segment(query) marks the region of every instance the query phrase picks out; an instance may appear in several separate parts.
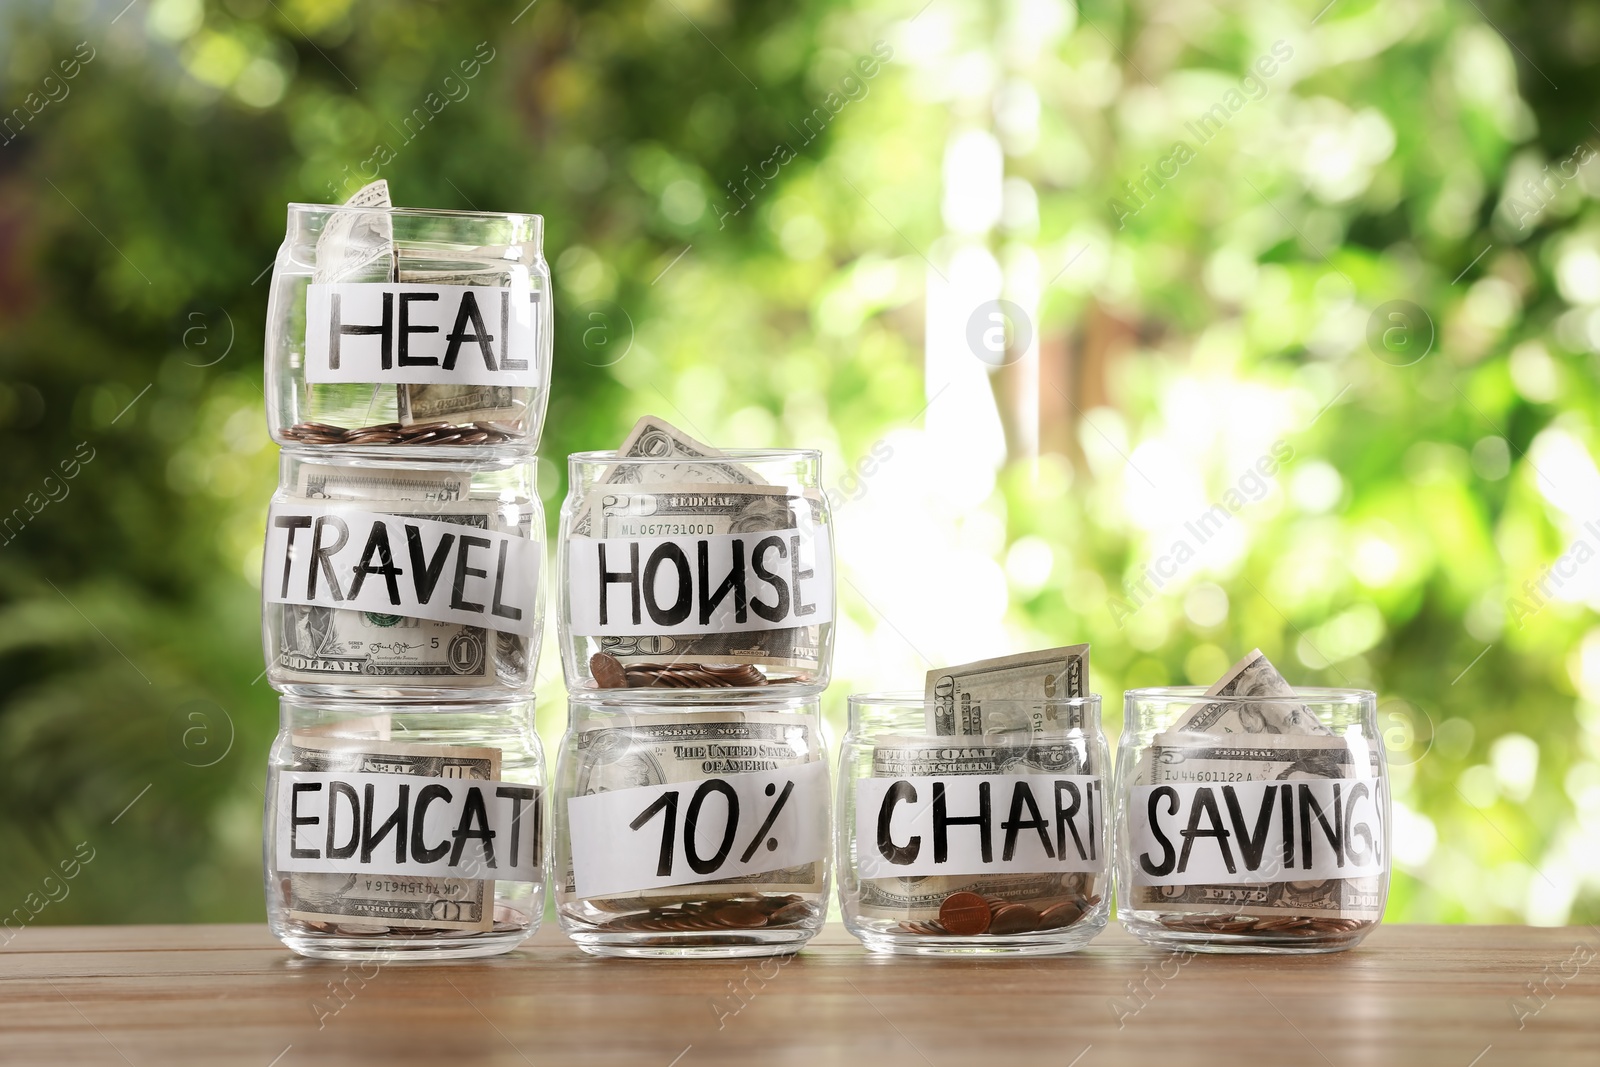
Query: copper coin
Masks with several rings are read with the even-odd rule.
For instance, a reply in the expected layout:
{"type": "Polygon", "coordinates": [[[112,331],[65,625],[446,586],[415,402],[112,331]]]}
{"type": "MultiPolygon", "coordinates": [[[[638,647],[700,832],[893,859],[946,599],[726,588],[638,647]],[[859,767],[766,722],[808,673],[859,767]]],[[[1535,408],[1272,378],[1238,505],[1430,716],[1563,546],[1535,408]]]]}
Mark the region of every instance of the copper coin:
{"type": "Polygon", "coordinates": [[[986,900],[980,895],[970,892],[958,892],[945,898],[940,907],[939,922],[944,929],[957,936],[970,936],[982,934],[989,930],[991,922],[991,909],[986,900]]]}
{"type": "Polygon", "coordinates": [[[1039,920],[1039,929],[1056,929],[1069,926],[1077,922],[1082,916],[1084,912],[1075,901],[1065,901],[1046,908],[1041,914],[1039,920]]]}
{"type": "Polygon", "coordinates": [[[752,906],[736,904],[721,908],[713,913],[714,918],[721,926],[743,928],[752,928],[767,925],[768,917],[763,911],[752,906]]]}
{"type": "Polygon", "coordinates": [[[1007,904],[995,910],[988,928],[988,933],[997,935],[1027,932],[1038,930],[1042,917],[1034,908],[1023,904],[1007,904]]]}
{"type": "Polygon", "coordinates": [[[768,918],[768,925],[777,926],[805,922],[814,916],[814,910],[812,905],[802,902],[796,902],[778,909],[770,914],[768,918]]]}
{"type": "Polygon", "coordinates": [[[619,688],[627,686],[627,679],[623,667],[615,657],[603,652],[594,654],[590,660],[591,673],[598,685],[604,688],[619,688]]]}

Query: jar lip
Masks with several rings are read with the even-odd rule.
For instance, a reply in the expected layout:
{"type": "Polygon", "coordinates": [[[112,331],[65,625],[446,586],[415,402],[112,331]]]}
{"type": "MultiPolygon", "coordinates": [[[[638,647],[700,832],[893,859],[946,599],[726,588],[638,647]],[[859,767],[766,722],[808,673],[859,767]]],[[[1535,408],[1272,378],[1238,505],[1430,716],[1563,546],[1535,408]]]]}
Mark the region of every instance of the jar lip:
{"type": "Polygon", "coordinates": [[[744,462],[779,462],[796,460],[821,461],[820,449],[799,448],[795,449],[775,448],[733,448],[719,449],[720,455],[708,456],[698,460],[681,455],[659,456],[620,456],[615,449],[569,453],[569,463],[633,464],[665,464],[678,465],[693,461],[713,464],[721,460],[736,460],[744,462]]]}
{"type": "Polygon", "coordinates": [[[1256,704],[1279,704],[1289,701],[1308,703],[1354,703],[1376,698],[1375,691],[1345,687],[1295,687],[1292,695],[1206,696],[1207,686],[1179,686],[1151,687],[1126,690],[1123,695],[1126,702],[1138,700],[1151,702],[1192,703],[1204,700],[1213,700],[1223,703],[1256,704]]]}
{"type": "Polygon", "coordinates": [[[397,216],[440,217],[493,220],[514,220],[534,222],[542,226],[544,219],[542,215],[524,212],[489,212],[485,211],[397,206],[363,206],[328,204],[308,202],[291,202],[286,206],[291,213],[330,213],[349,210],[364,213],[381,213],[397,216]]]}
{"type": "Polygon", "coordinates": [[[607,688],[567,688],[569,711],[594,710],[640,712],[645,713],[699,711],[735,708],[742,710],[758,710],[765,705],[769,710],[809,712],[817,710],[825,686],[813,684],[781,684],[781,685],[692,689],[631,687],[607,688]]]}
{"type": "MultiPolygon", "coordinates": [[[[872,691],[850,694],[848,699],[851,706],[876,707],[920,707],[926,704],[924,692],[919,691],[872,691]]],[[[1075,707],[1101,704],[1102,696],[1096,692],[1080,697],[986,698],[985,702],[995,704],[1058,707],[1075,707]]]]}

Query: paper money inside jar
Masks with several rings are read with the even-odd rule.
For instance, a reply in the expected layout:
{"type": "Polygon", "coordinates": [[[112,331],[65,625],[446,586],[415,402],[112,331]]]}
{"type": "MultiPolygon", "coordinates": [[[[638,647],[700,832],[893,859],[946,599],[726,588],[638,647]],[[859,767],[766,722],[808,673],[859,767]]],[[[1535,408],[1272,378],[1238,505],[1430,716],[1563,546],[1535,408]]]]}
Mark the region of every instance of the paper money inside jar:
{"type": "Polygon", "coordinates": [[[336,453],[288,449],[282,452],[280,487],[269,509],[262,577],[263,629],[268,681],[282,693],[347,697],[515,699],[530,693],[540,638],[544,522],[531,462],[509,457],[417,455],[396,451],[336,453]]]}
{"type": "Polygon", "coordinates": [[[1326,952],[1353,947],[1381,920],[1388,888],[1390,801],[1382,741],[1375,728],[1375,694],[1366,690],[1292,687],[1257,649],[1238,662],[1212,688],[1178,687],[1128,691],[1117,769],[1118,877],[1119,917],[1131,932],[1152,944],[1206,951],[1326,952]]]}
{"type": "Polygon", "coordinates": [[[335,959],[451,958],[499,954],[517,946],[536,929],[543,912],[545,773],[530,704],[421,704],[323,701],[286,697],[281,700],[281,730],[271,752],[265,809],[266,897],[272,930],[288,947],[308,956],[335,959]]]}
{"type": "Polygon", "coordinates": [[[1104,774],[1107,759],[1097,696],[1087,693],[1087,646],[1072,646],[929,672],[924,694],[860,694],[850,697],[850,728],[842,744],[837,803],[839,895],[846,925],[870,950],[905,953],[1051,953],[1081,948],[1106,926],[1109,906],[1106,884],[1110,840],[1104,774]]]}
{"type": "Polygon", "coordinates": [[[757,689],[625,690],[573,697],[559,758],[553,804],[553,884],[561,927],[580,947],[595,954],[650,956],[751,956],[793,952],[820,930],[825,910],[830,842],[828,773],[815,694],[757,689]]]}
{"type": "Polygon", "coordinates": [[[502,445],[536,448],[547,404],[552,344],[551,277],[542,253],[543,219],[538,215],[394,208],[385,180],[360,189],[345,205],[290,204],[286,234],[273,269],[265,345],[269,429],[278,444],[321,447],[426,446],[462,448],[502,445]]]}
{"type": "Polygon", "coordinates": [[[570,690],[655,689],[677,690],[826,686],[831,669],[835,606],[832,529],[828,503],[819,486],[819,454],[811,450],[716,450],[656,417],[639,421],[618,450],[573,454],[569,459],[569,492],[562,509],[558,569],[561,645],[570,690]]]}

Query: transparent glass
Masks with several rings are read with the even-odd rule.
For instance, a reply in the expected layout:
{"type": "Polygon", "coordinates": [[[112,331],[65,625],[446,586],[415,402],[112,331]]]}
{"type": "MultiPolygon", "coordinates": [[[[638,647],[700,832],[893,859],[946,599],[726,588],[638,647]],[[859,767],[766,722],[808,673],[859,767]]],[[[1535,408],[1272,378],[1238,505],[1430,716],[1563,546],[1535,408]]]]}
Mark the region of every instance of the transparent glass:
{"type": "MultiPolygon", "coordinates": [[[[306,956],[341,960],[454,958],[494,955],[512,950],[537,929],[544,911],[544,756],[533,726],[532,703],[497,705],[315,702],[285,697],[280,704],[280,731],[270,753],[264,820],[265,891],[270,929],[291,949],[306,956]],[[527,879],[483,878],[483,863],[466,850],[445,876],[424,876],[389,865],[394,833],[377,843],[365,865],[354,854],[338,872],[289,870],[290,861],[279,863],[278,833],[293,809],[304,820],[311,804],[282,787],[288,772],[384,773],[411,787],[405,797],[419,799],[429,777],[451,789],[474,779],[530,787],[535,795],[523,798],[514,825],[497,812],[494,841],[500,866],[514,859],[532,868],[527,879]],[[511,856],[511,839],[529,852],[511,856]]],[[[322,826],[304,823],[290,841],[315,847],[323,844],[322,826]]],[[[423,837],[414,808],[406,811],[415,834],[405,838],[415,850],[423,837]]],[[[362,810],[380,830],[390,811],[362,810]]],[[[350,810],[362,803],[361,780],[354,778],[350,810]]],[[[343,833],[330,828],[329,841],[343,833]]]]}
{"type": "Polygon", "coordinates": [[[1105,780],[1108,759],[1098,695],[1073,698],[984,702],[996,721],[1032,723],[1040,710],[1052,728],[1044,732],[1010,731],[969,738],[933,734],[921,693],[868,693],[849,697],[849,728],[841,746],[835,824],[839,897],[846,926],[870,951],[917,955],[1058,953],[1082,948],[1107,926],[1109,912],[1108,857],[1113,850],[1105,780]],[[939,859],[941,813],[952,821],[944,824],[947,857],[939,859]]]}
{"type": "Polygon", "coordinates": [[[626,690],[576,697],[569,702],[569,727],[560,747],[552,808],[553,888],[561,927],[583,950],[600,956],[745,957],[794,952],[819,931],[824,921],[829,874],[829,785],[817,694],[790,691],[715,690],[690,691],[626,690]],[[625,870],[602,891],[580,895],[581,883],[597,877],[594,856],[632,856],[625,870]],[[670,853],[693,856],[692,838],[714,869],[690,873],[679,858],[674,872],[663,876],[657,865],[670,853]],[[616,791],[614,815],[606,820],[583,820],[583,804],[616,791]],[[735,807],[720,796],[735,790],[742,799],[735,807]]]}
{"type": "Polygon", "coordinates": [[[729,450],[714,459],[695,461],[672,455],[619,458],[615,451],[580,453],[569,456],[569,491],[562,508],[558,560],[560,640],[567,687],[573,691],[637,688],[825,687],[830,678],[834,630],[833,530],[828,502],[820,487],[820,453],[810,450],[729,450]]]}
{"type": "Polygon", "coordinates": [[[543,219],[536,215],[308,204],[290,204],[285,235],[273,271],[265,338],[266,390],[269,428],[275,442],[331,448],[389,445],[462,449],[503,444],[537,448],[547,405],[553,331],[550,273],[542,253],[543,219]],[[403,302],[396,288],[384,305],[377,290],[340,289],[344,312],[331,321],[324,304],[307,302],[313,285],[420,287],[403,302]],[[324,368],[330,326],[343,354],[342,375],[324,368]],[[401,363],[439,363],[438,373],[401,363]],[[370,376],[372,381],[310,380],[370,376]],[[446,339],[459,335],[451,361],[446,339]],[[472,289],[471,309],[466,308],[465,290],[472,289]]]}
{"type": "Polygon", "coordinates": [[[280,486],[272,501],[263,567],[263,639],[269,684],[287,695],[396,699],[473,699],[509,701],[532,695],[542,624],[545,521],[536,487],[534,462],[504,450],[474,455],[389,449],[331,451],[290,447],[280,454],[280,486]],[[398,524],[389,538],[387,561],[372,549],[361,514],[446,523],[479,532],[463,561],[464,541],[425,533],[413,545],[398,524]],[[316,525],[291,530],[278,525],[325,514],[340,518],[347,528],[343,548],[315,570],[320,604],[280,602],[305,593],[310,576],[304,554],[336,542],[340,530],[331,526],[320,541],[316,525]],[[361,581],[368,610],[332,606],[329,570],[342,597],[347,597],[363,561],[376,568],[361,581]],[[525,539],[534,547],[523,557],[500,558],[492,535],[525,539]],[[420,584],[431,606],[391,606],[388,597],[417,598],[420,584]],[[478,610],[445,619],[441,610],[457,602],[478,610]],[[385,562],[398,570],[392,576],[381,572],[385,562]],[[459,621],[470,616],[498,626],[459,621]]]}
{"type": "Polygon", "coordinates": [[[1128,930],[1151,945],[1214,952],[1330,952],[1357,945],[1381,920],[1388,891],[1390,800],[1383,742],[1375,723],[1376,696],[1362,689],[1295,688],[1295,696],[1208,699],[1200,686],[1129,690],[1125,695],[1125,725],[1117,755],[1116,788],[1118,916],[1128,930]],[[1341,870],[1359,871],[1359,876],[1337,877],[1341,870]]]}

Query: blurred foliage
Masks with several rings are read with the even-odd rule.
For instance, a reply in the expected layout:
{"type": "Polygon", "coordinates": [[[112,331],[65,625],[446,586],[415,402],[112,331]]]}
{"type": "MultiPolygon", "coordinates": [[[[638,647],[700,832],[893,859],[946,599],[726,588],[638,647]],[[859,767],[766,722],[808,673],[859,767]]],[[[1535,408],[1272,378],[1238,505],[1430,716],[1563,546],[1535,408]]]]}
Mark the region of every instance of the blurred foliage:
{"type": "MultiPolygon", "coordinates": [[[[83,840],[95,857],[36,922],[260,920],[259,809],[276,702],[260,677],[256,585],[262,522],[277,471],[260,410],[264,284],[288,202],[343,199],[377,166],[401,205],[540,211],[558,290],[557,356],[540,485],[553,521],[565,452],[612,445],[640,413],[655,411],[716,444],[823,447],[839,525],[842,614],[831,722],[851,688],[914,687],[929,664],[1088,639],[1111,731],[1124,686],[1212,681],[1237,654],[1260,645],[1293,681],[1376,688],[1397,781],[1395,919],[1553,922],[1600,919],[1600,563],[1594,362],[1600,339],[1600,186],[1588,114],[1600,26],[1594,5],[1343,0],[1319,12],[1275,0],[1060,3],[645,0],[587,5],[371,0],[64,0],[6,7],[0,143],[0,501],[13,522],[0,533],[0,851],[0,911],[22,906],[83,840]],[[1030,316],[1039,352],[991,373],[968,351],[968,318],[998,294],[1030,316]],[[1215,537],[1185,531],[1235,492],[1215,537]]],[[[548,744],[563,728],[559,663],[546,642],[538,720],[548,744]]]]}

